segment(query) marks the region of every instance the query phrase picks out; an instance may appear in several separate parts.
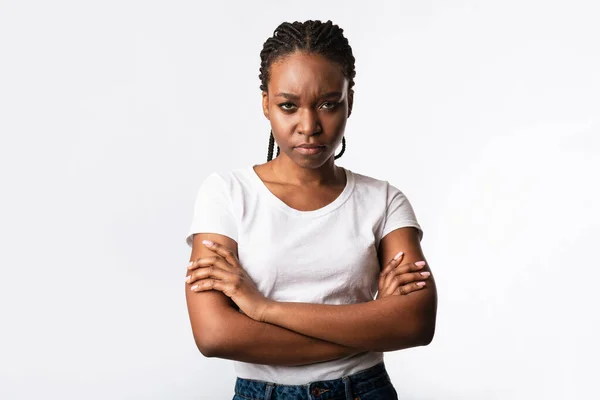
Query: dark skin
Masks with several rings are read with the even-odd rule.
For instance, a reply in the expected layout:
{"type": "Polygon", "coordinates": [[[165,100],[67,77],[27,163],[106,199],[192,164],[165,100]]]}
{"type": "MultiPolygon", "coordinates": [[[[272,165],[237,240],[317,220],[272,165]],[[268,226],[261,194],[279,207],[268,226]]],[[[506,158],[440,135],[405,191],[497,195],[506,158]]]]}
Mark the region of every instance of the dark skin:
{"type": "Polygon", "coordinates": [[[270,122],[275,140],[281,151],[280,155],[272,161],[254,167],[257,173],[274,194],[291,207],[303,211],[317,210],[330,203],[339,196],[346,184],[344,170],[334,165],[334,155],[342,140],[347,120],[351,113],[353,100],[353,91],[348,89],[348,79],[344,77],[339,65],[318,54],[307,54],[298,51],[274,62],[270,69],[270,79],[268,85],[268,92],[262,92],[263,113],[270,122]],[[314,155],[302,155],[295,147],[303,143],[316,143],[327,147],[322,153],[314,155]]]}
{"type": "MultiPolygon", "coordinates": [[[[216,357],[271,364],[295,365],[326,360],[363,351],[391,351],[428,344],[434,335],[437,300],[434,276],[424,277],[415,271],[430,272],[421,249],[415,228],[407,227],[394,230],[381,240],[378,254],[383,272],[379,285],[380,293],[375,301],[357,304],[335,305],[287,302],[282,303],[265,298],[239,264],[236,242],[227,237],[214,234],[195,234],[193,246],[186,293],[195,339],[202,352],[216,357]],[[231,302],[225,299],[233,300],[246,316],[230,311],[231,302]],[[403,251],[402,263],[390,261],[399,251],[403,251]],[[216,241],[217,245],[203,245],[202,238],[216,241]],[[371,326],[369,330],[357,330],[355,326],[371,326]],[[247,335],[225,335],[229,332],[243,332],[247,335]],[[290,349],[304,349],[296,355],[290,349]]],[[[270,122],[275,139],[281,150],[278,158],[254,168],[270,191],[291,207],[304,212],[324,207],[338,197],[346,184],[344,170],[334,164],[334,154],[342,139],[347,119],[351,114],[353,95],[339,65],[319,55],[297,52],[273,62],[267,92],[263,92],[263,112],[270,122]],[[295,147],[303,143],[324,145],[326,150],[314,155],[303,154],[295,147]]]]}

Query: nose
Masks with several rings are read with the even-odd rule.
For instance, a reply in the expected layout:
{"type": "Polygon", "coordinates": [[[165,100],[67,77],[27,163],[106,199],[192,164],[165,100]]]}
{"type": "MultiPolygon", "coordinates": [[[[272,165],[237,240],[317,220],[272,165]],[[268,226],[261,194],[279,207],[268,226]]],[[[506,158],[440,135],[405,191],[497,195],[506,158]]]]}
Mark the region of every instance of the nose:
{"type": "Polygon", "coordinates": [[[320,123],[317,112],[312,109],[308,109],[304,108],[299,114],[299,118],[298,125],[297,129],[298,133],[306,135],[312,135],[321,131],[320,127],[320,123]]]}

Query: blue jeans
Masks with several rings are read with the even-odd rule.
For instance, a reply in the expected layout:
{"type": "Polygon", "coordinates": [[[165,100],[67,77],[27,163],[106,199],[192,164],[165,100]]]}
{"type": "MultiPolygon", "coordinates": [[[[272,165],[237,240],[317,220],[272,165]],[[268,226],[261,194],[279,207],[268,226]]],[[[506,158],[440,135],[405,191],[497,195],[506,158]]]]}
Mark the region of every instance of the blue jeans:
{"type": "Polygon", "coordinates": [[[353,374],[330,380],[316,381],[301,385],[285,385],[268,382],[237,377],[235,388],[235,394],[232,400],[398,400],[397,393],[385,368],[383,361],[378,364],[353,374]]]}

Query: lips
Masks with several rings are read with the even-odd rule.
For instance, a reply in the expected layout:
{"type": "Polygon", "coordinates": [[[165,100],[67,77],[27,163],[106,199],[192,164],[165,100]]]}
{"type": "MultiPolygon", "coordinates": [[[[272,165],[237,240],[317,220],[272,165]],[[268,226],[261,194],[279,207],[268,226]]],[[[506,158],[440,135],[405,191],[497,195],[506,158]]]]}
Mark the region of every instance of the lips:
{"type": "Polygon", "coordinates": [[[316,148],[324,147],[326,146],[322,145],[306,144],[301,145],[296,147],[305,148],[316,148]]]}
{"type": "Polygon", "coordinates": [[[316,146],[316,148],[313,144],[313,146],[299,146],[295,147],[295,151],[299,152],[299,153],[307,156],[311,156],[320,154],[324,153],[325,149],[325,146],[316,146]]]}

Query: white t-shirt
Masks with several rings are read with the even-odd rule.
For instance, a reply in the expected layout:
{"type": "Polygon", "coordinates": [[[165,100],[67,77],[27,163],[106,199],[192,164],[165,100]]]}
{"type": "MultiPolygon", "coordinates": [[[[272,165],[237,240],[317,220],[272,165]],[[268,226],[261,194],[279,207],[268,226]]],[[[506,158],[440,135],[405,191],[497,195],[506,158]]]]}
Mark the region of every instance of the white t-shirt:
{"type": "MultiPolygon", "coordinates": [[[[202,183],[196,197],[192,222],[185,242],[191,247],[193,233],[215,233],[227,236],[238,243],[238,254],[241,265],[266,297],[282,302],[303,302],[327,304],[348,304],[372,301],[377,291],[380,268],[377,255],[380,240],[393,230],[403,227],[417,227],[421,241],[423,233],[408,199],[400,190],[387,182],[356,173],[344,168],[347,180],[344,190],[333,202],[317,210],[303,211],[291,208],[268,189],[250,165],[227,172],[213,172],[202,183]]],[[[383,360],[383,352],[367,352],[334,360],[299,366],[278,366],[233,361],[235,371],[238,377],[292,385],[337,378],[371,367],[383,360]]],[[[369,329],[358,325],[355,329],[369,329]]]]}

